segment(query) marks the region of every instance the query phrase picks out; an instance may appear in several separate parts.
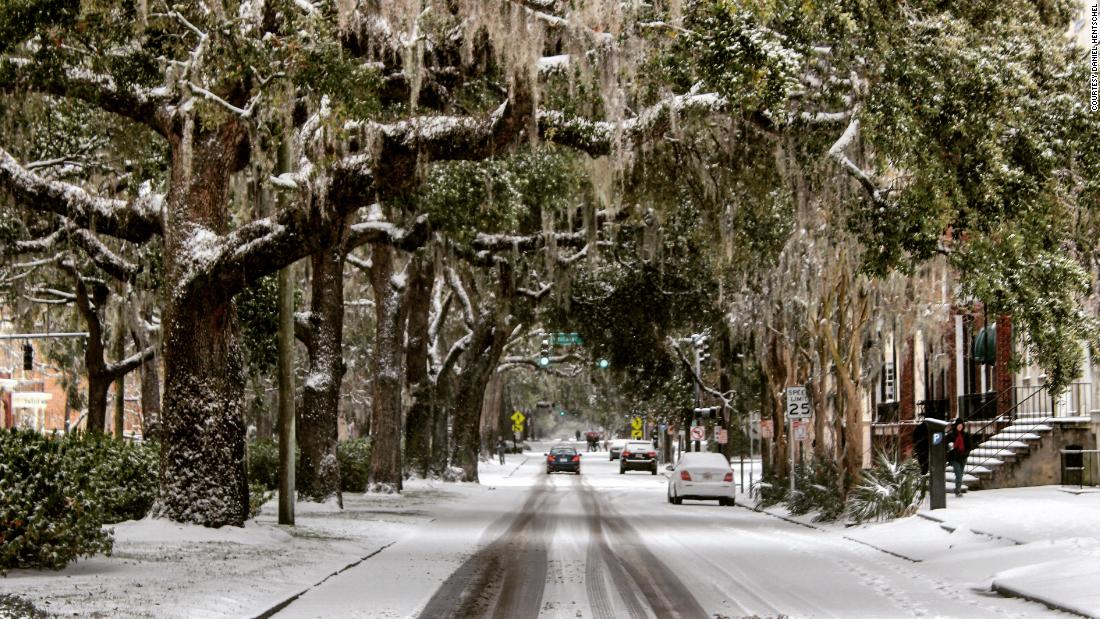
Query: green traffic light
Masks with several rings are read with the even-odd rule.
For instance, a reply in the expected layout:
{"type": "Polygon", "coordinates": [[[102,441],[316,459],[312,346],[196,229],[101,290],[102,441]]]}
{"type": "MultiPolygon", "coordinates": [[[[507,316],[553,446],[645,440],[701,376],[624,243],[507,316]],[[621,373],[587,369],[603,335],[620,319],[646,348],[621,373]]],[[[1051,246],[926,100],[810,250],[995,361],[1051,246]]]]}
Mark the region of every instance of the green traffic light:
{"type": "Polygon", "coordinates": [[[609,367],[609,361],[606,359],[602,358],[598,360],[598,367],[601,369],[605,369],[609,367]]]}
{"type": "Polygon", "coordinates": [[[546,356],[543,356],[539,358],[539,365],[545,367],[549,365],[550,363],[550,358],[546,356]]]}

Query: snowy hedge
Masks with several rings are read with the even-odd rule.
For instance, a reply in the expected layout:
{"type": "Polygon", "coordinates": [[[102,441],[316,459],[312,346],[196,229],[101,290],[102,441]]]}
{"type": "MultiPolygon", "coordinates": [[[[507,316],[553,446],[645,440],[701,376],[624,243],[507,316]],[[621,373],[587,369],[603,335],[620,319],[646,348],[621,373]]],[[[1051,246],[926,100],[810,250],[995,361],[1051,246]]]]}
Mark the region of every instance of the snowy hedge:
{"type": "MultiPolygon", "coordinates": [[[[337,453],[341,478],[341,490],[345,492],[364,492],[367,485],[371,448],[370,438],[357,438],[338,442],[337,453]]],[[[257,440],[250,443],[247,448],[247,471],[250,487],[276,491],[279,483],[279,450],[277,441],[269,440],[257,440]]],[[[254,495],[256,490],[250,490],[254,495]]]]}
{"type": "Polygon", "coordinates": [[[341,490],[345,492],[364,492],[367,486],[371,451],[370,438],[359,438],[340,442],[337,449],[341,478],[341,490]]]}
{"type": "Polygon", "coordinates": [[[51,439],[32,431],[11,430],[0,434],[0,570],[15,568],[38,568],[61,569],[76,557],[111,551],[113,541],[110,532],[103,530],[104,513],[101,499],[103,492],[98,479],[81,469],[79,450],[70,449],[72,441],[51,439]]]}

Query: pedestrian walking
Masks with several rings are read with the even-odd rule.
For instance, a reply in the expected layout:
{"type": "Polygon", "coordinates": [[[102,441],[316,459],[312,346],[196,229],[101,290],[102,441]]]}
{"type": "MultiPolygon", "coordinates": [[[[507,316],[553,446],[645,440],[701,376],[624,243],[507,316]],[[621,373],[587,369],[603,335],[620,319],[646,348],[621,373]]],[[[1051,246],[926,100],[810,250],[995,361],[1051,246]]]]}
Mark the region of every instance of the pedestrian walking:
{"type": "Polygon", "coordinates": [[[971,448],[971,437],[965,430],[964,424],[960,418],[956,418],[946,438],[948,449],[948,461],[951,465],[955,475],[955,496],[961,496],[962,480],[968,455],[971,448]]]}
{"type": "Polygon", "coordinates": [[[498,438],[498,455],[500,464],[503,465],[506,463],[505,454],[506,446],[506,442],[503,436],[498,438]]]}

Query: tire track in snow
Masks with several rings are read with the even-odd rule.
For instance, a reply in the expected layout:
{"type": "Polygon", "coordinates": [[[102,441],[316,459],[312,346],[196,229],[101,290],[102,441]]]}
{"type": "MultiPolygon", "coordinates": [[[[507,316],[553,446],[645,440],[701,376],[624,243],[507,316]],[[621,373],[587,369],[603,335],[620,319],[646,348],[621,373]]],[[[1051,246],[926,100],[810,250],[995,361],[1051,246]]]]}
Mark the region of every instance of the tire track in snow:
{"type": "Polygon", "coordinates": [[[602,563],[608,568],[607,573],[618,585],[617,589],[633,618],[649,616],[636,593],[641,593],[653,615],[660,618],[702,618],[710,616],[699,604],[680,578],[655,555],[644,544],[634,528],[610,510],[604,510],[598,497],[587,482],[582,482],[582,497],[593,526],[593,535],[598,537],[602,563]]]}
{"type": "Polygon", "coordinates": [[[471,556],[444,582],[419,614],[422,619],[464,619],[472,617],[537,617],[545,582],[547,565],[546,561],[545,534],[540,537],[524,531],[531,527],[531,533],[544,530],[547,526],[544,507],[553,494],[545,476],[523,504],[518,516],[507,515],[499,519],[489,530],[505,529],[497,539],[471,556]]]}

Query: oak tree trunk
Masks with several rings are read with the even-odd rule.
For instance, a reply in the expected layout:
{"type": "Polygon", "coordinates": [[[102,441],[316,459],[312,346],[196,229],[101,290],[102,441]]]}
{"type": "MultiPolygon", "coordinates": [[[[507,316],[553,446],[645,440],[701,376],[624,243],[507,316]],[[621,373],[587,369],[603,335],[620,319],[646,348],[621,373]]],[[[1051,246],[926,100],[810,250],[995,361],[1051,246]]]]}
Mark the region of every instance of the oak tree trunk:
{"type": "Polygon", "coordinates": [[[344,258],[343,243],[339,242],[311,256],[312,272],[312,292],[310,316],[311,334],[308,344],[309,364],[308,377],[303,387],[298,427],[299,459],[296,484],[301,499],[322,502],[334,495],[340,496],[340,471],[337,457],[338,419],[341,386],[345,368],[342,351],[343,321],[343,278],[344,258]]]}
{"type": "Polygon", "coordinates": [[[480,426],[482,409],[486,388],[502,354],[505,338],[492,318],[483,316],[480,322],[475,325],[468,350],[466,363],[456,380],[457,386],[452,404],[453,442],[451,453],[451,466],[461,470],[459,481],[477,481],[480,443],[480,426]]]}
{"type": "Polygon", "coordinates": [[[405,422],[405,460],[408,473],[424,478],[428,476],[431,463],[433,408],[433,390],[430,381],[428,363],[429,327],[432,285],[434,278],[434,260],[423,251],[418,253],[411,264],[406,297],[407,324],[406,329],[406,381],[411,399],[405,422]]]}
{"type": "Polygon", "coordinates": [[[209,237],[227,233],[229,211],[227,197],[230,175],[241,167],[246,134],[242,126],[232,119],[216,129],[205,130],[191,126],[195,121],[188,119],[180,133],[171,136],[170,188],[166,203],[163,341],[165,365],[160,490],[153,514],[207,526],[242,525],[248,515],[248,494],[245,470],[245,427],[241,400],[245,377],[235,309],[228,291],[203,280],[200,265],[209,237]]]}
{"type": "Polygon", "coordinates": [[[371,268],[370,277],[375,299],[376,329],[372,398],[373,412],[371,424],[372,441],[369,479],[369,490],[373,492],[400,492],[403,478],[401,455],[402,425],[402,395],[403,381],[402,364],[404,324],[403,315],[402,292],[394,282],[394,265],[396,250],[388,245],[374,244],[371,250],[371,268]]]}

